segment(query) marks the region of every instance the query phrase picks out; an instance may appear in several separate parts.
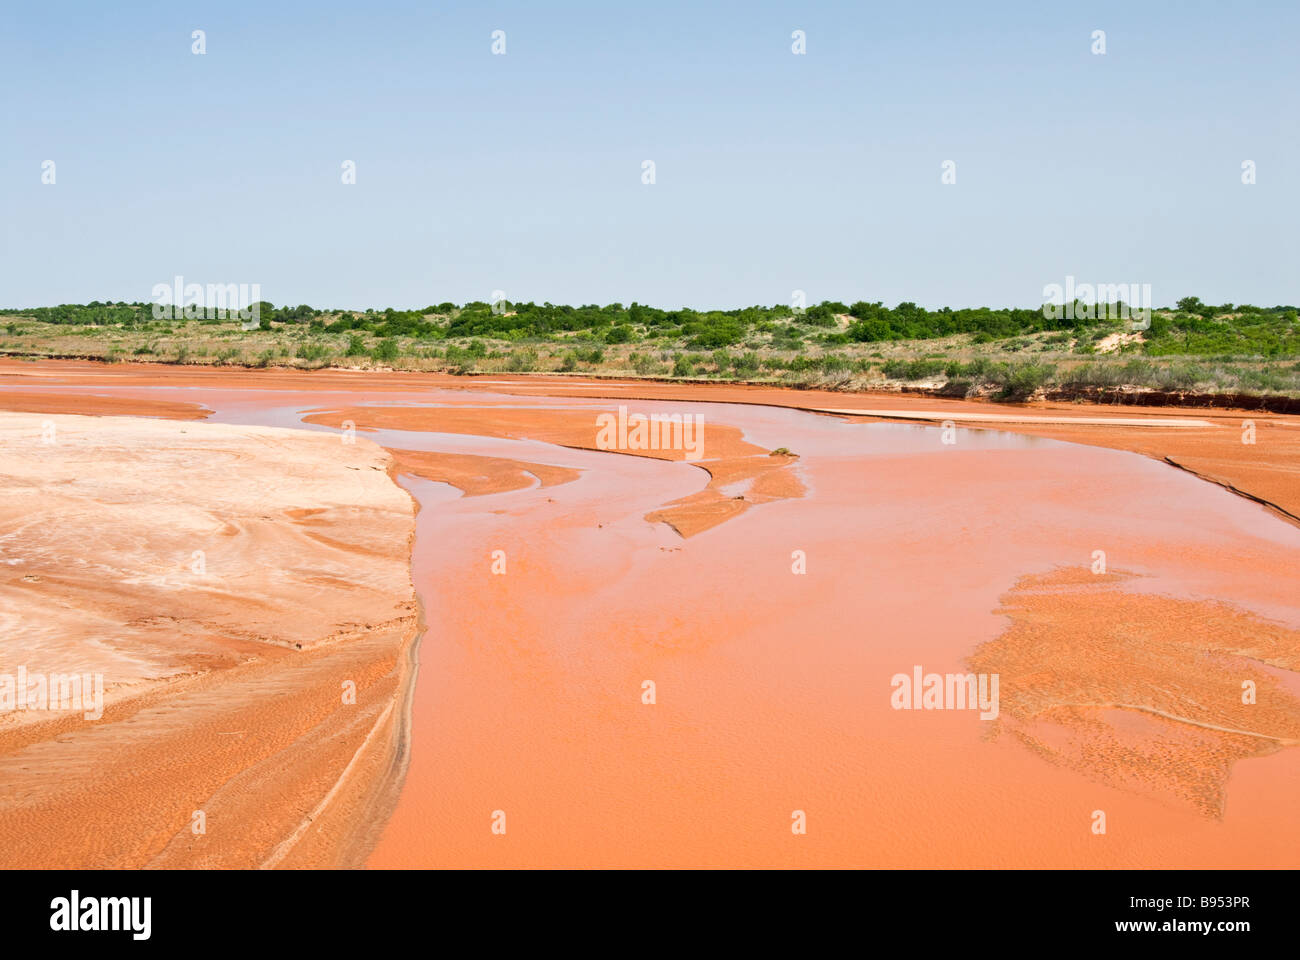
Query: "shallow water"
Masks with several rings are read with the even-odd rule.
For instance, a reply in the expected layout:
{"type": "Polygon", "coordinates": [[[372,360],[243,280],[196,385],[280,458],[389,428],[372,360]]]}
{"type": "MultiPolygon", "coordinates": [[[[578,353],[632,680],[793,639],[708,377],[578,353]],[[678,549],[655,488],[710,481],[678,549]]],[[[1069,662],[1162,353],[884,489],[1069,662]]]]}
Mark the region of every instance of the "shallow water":
{"type": "MultiPolygon", "coordinates": [[[[708,477],[695,465],[492,437],[396,430],[359,433],[388,447],[505,457],[578,469],[574,482],[469,498],[442,484],[403,478],[421,504],[411,572],[427,618],[414,703],[412,759],[399,804],[370,860],[371,866],[1290,866],[1300,860],[1300,839],[1291,808],[1300,783],[1297,751],[1286,749],[1234,763],[1221,819],[1189,806],[1152,771],[1142,788],[1043,759],[1004,727],[969,710],[911,711],[891,708],[891,678],[914,668],[950,673],[1009,628],[1000,604],[1022,577],[1089,568],[1100,549],[1130,594],[1154,595],[1192,625],[1212,600],[1287,627],[1300,628],[1300,603],[1294,589],[1300,530],[1221,488],[1137,455],[982,429],[959,429],[948,445],[939,427],[860,423],[773,407],[637,401],[633,411],[702,413],[706,422],[738,426],[752,444],[795,450],[805,497],[754,506],[742,515],[685,541],[644,514],[702,488],[708,477]],[[1110,832],[1100,837],[1090,830],[1092,811],[1107,810],[1110,832]],[[505,551],[506,573],[493,573],[494,551],[505,551]],[[807,834],[791,832],[797,810],[806,816],[807,834]],[[644,682],[655,682],[655,703],[643,703],[644,682]]],[[[304,410],[366,402],[359,393],[132,387],[94,390],[198,402],[216,411],[211,420],[330,430],[301,422],[304,410]]],[[[374,395],[382,404],[611,411],[618,402],[423,391],[374,395]]],[[[1147,728],[1124,713],[1114,722],[1125,736],[1179,739],[1179,724],[1147,728]]],[[[1079,629],[1110,629],[1104,611],[1079,629]]],[[[1034,684],[1033,678],[1006,676],[1003,689],[1034,684]]]]}

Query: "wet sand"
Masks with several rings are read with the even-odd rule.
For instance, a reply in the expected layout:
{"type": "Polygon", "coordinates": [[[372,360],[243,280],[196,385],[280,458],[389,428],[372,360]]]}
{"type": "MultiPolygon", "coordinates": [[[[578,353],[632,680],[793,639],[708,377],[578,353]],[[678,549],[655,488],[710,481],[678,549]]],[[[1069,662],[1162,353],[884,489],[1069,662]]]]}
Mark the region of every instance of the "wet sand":
{"type": "Polygon", "coordinates": [[[411,501],[388,477],[389,457],[377,446],[286,430],[130,418],[0,413],[0,673],[100,675],[104,715],[88,718],[86,709],[5,710],[0,719],[0,865],[30,867],[257,866],[275,854],[286,862],[355,862],[362,848],[356,818],[397,787],[397,778],[386,772],[401,717],[392,710],[404,688],[417,618],[406,558],[414,524],[411,501]],[[337,783],[329,803],[316,810],[311,837],[276,851],[337,783]],[[355,685],[354,703],[340,708],[343,683],[355,685]],[[196,810],[204,817],[202,835],[192,831],[196,810]]]}
{"type": "Polygon", "coordinates": [[[1024,407],[745,388],[272,372],[215,373],[28,363],[0,383],[30,385],[32,368],[67,396],[90,387],[144,403],[202,402],[217,420],[336,430],[344,421],[395,454],[394,474],[421,504],[411,570],[427,624],[410,711],[411,762],[391,817],[352,823],[377,830],[370,866],[1058,866],[1293,866],[1300,858],[1292,801],[1300,786],[1300,602],[1295,593],[1300,528],[1268,508],[1160,461],[1165,456],[1286,509],[1300,506],[1296,417],[1041,404],[1024,407]],[[713,461],[594,450],[593,417],[622,403],[638,410],[702,414],[713,461]],[[919,665],[926,671],[998,673],[1002,708],[994,721],[969,710],[894,710],[890,679],[919,665]],[[913,412],[934,426],[808,412],[817,408],[913,412]],[[678,525],[661,512],[703,501],[708,523],[678,525]],[[1010,415],[994,429],[962,427],[962,413],[1010,415]],[[1115,418],[1201,420],[1197,426],[1115,424],[1115,418]],[[1256,422],[1255,444],[1242,444],[1242,419],[1256,422]],[[807,834],[791,833],[794,812],[806,814],[807,834]],[[1241,702],[1244,681],[1258,688],[1254,705],[1241,702]],[[1095,811],[1105,811],[1107,833],[1093,833],[1095,811]]]}

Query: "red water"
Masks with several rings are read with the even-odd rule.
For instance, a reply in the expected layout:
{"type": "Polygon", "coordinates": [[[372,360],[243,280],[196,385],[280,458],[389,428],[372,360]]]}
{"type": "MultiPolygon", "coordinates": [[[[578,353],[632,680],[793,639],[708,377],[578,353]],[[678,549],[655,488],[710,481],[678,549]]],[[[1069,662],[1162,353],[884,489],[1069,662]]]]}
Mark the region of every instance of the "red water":
{"type": "MultiPolygon", "coordinates": [[[[1191,603],[1218,601],[1292,629],[1300,627],[1300,600],[1295,589],[1300,530],[1227,491],[1137,455],[987,431],[963,430],[949,447],[937,428],[844,422],[791,410],[681,403],[640,403],[636,409],[690,413],[741,427],[752,443],[795,450],[806,497],[762,505],[686,541],[644,514],[702,487],[708,477],[691,465],[510,440],[386,431],[372,435],[385,445],[501,456],[576,467],[582,476],[569,484],[468,498],[439,483],[405,481],[422,503],[412,568],[429,627],[420,644],[410,768],[395,812],[369,862],[376,867],[958,866],[1294,866],[1300,859],[1293,798],[1300,795],[1300,753],[1289,748],[1233,764],[1222,819],[1155,792],[1144,795],[1044,759],[970,710],[892,710],[891,677],[902,672],[964,672],[963,660],[1009,627],[999,601],[1023,576],[1088,565],[1104,549],[1109,568],[1138,575],[1127,588],[1191,603]],[[1095,810],[1107,811],[1107,834],[1091,831],[1095,810]],[[505,551],[506,573],[493,573],[493,551],[505,551]],[[656,703],[643,703],[643,682],[654,682],[656,703]],[[791,572],[796,550],[806,558],[806,574],[791,572]],[[791,831],[799,811],[807,833],[791,831]]],[[[307,408],[365,401],[355,395],[166,388],[142,395],[205,402],[224,420],[292,425],[307,408]]],[[[572,408],[583,401],[424,392],[382,395],[383,403],[436,402],[572,408]]]]}

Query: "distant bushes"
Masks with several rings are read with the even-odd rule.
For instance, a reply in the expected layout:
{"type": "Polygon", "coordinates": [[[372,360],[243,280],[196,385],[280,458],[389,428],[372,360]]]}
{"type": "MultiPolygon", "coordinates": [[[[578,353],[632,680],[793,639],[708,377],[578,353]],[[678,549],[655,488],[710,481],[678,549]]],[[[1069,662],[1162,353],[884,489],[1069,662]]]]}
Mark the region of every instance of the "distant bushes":
{"type": "Polygon", "coordinates": [[[887,378],[912,381],[925,379],[934,377],[944,371],[946,366],[944,362],[938,360],[919,359],[915,360],[889,360],[883,365],[882,372],[887,378]]]}
{"type": "Polygon", "coordinates": [[[369,351],[371,359],[383,363],[391,363],[397,360],[401,352],[397,340],[393,338],[384,338],[369,351]]]}
{"type": "Polygon", "coordinates": [[[321,343],[308,341],[297,345],[293,352],[295,357],[310,364],[318,364],[332,357],[333,353],[327,345],[321,343]]]}
{"type": "Polygon", "coordinates": [[[1207,313],[1221,311],[1224,307],[1208,308],[1201,306],[1201,312],[1180,312],[1172,316],[1152,316],[1150,329],[1145,332],[1144,352],[1151,356],[1185,355],[1206,356],[1246,355],[1264,358],[1276,358],[1300,353],[1300,328],[1295,307],[1277,307],[1267,311],[1252,307],[1235,308],[1238,312],[1216,317],[1207,313]]]}
{"type": "Polygon", "coordinates": [[[506,365],[506,369],[512,372],[528,372],[537,368],[538,354],[536,350],[531,348],[525,348],[510,352],[506,365]]]}
{"type": "Polygon", "coordinates": [[[105,303],[94,301],[85,305],[66,304],[52,307],[42,307],[20,310],[2,310],[2,314],[27,316],[41,323],[104,326],[116,325],[133,326],[137,321],[153,318],[149,304],[105,303]]]}
{"type": "MultiPolygon", "coordinates": [[[[578,334],[611,345],[649,340],[681,340],[692,350],[726,349],[770,334],[773,349],[798,350],[807,335],[828,348],[842,344],[921,340],[968,334],[975,344],[1006,340],[1011,351],[1025,346],[1014,339],[1050,332],[1043,345],[1066,344],[1072,335],[1079,337],[1082,351],[1092,331],[1110,329],[1112,321],[1100,319],[1048,319],[1040,308],[926,308],[906,301],[889,308],[881,302],[821,302],[797,314],[785,304],[724,310],[660,309],[634,303],[578,306],[526,303],[490,304],[478,300],[460,306],[447,302],[411,310],[324,310],[305,304],[277,307],[267,301],[259,304],[263,330],[274,324],[305,327],[318,334],[367,334],[382,339],[440,340],[485,337],[501,340],[547,340],[559,334],[578,334]],[[850,318],[846,331],[836,329],[839,316],[850,318]]],[[[1183,297],[1173,311],[1153,312],[1140,349],[1148,355],[1283,357],[1300,353],[1300,334],[1296,306],[1208,305],[1193,297],[1183,297]]],[[[0,311],[0,315],[29,317],[44,324],[135,329],[154,323],[151,303],[96,302],[0,311]]],[[[212,326],[224,321],[198,321],[212,326]]],[[[182,327],[196,321],[179,320],[182,327]]]]}
{"type": "Polygon", "coordinates": [[[267,367],[282,359],[304,366],[378,364],[464,373],[497,371],[634,372],[639,375],[770,381],[831,389],[860,387],[881,378],[913,384],[932,381],[945,395],[993,394],[1002,399],[1026,398],[1045,386],[1093,390],[1132,387],[1169,391],[1300,392],[1300,325],[1296,306],[1209,305],[1184,297],[1174,310],[1152,311],[1148,327],[1138,330],[1118,319],[1048,321],[1039,309],[926,309],[908,301],[889,308],[879,302],[821,302],[798,314],[784,304],[727,310],[663,310],[636,304],[590,305],[442,303],[415,310],[323,310],[304,305],[277,308],[263,301],[261,329],[243,330],[237,319],[152,319],[151,303],[95,303],[0,311],[6,354],[43,355],[86,352],[116,360],[153,358],[185,363],[252,363],[267,367]]]}
{"type": "Polygon", "coordinates": [[[991,361],[985,358],[977,358],[969,362],[934,359],[889,360],[883,364],[882,372],[887,378],[908,381],[931,379],[941,375],[952,383],[964,383],[969,387],[990,385],[999,388],[998,399],[1022,399],[1030,396],[1040,388],[1051,382],[1056,372],[1055,365],[1043,363],[1010,363],[991,361]]]}
{"type": "Polygon", "coordinates": [[[997,339],[1050,329],[1070,328],[1085,321],[1070,320],[1050,321],[1045,317],[1041,308],[990,309],[986,308],[961,309],[941,308],[933,312],[910,302],[904,302],[892,309],[880,303],[856,302],[847,311],[854,319],[846,333],[851,340],[862,342],[939,338],[959,334],[974,334],[997,339]]]}
{"type": "Polygon", "coordinates": [[[461,347],[454,344],[448,346],[446,352],[446,360],[448,364],[455,365],[471,363],[485,357],[487,352],[484,344],[480,341],[471,341],[467,347],[461,347]]]}
{"type": "Polygon", "coordinates": [[[1011,400],[1025,399],[1050,382],[1056,371],[1055,365],[1041,363],[1027,363],[1008,366],[1000,382],[1001,388],[997,395],[998,399],[1011,400]]]}

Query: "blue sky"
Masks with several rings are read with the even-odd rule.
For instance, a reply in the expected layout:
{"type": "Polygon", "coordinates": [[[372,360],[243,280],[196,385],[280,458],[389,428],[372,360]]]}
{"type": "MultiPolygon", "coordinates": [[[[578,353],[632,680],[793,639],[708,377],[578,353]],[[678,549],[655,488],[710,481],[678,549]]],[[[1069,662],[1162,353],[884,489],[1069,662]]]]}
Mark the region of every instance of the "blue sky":
{"type": "Polygon", "coordinates": [[[789,302],[795,288],[818,300],[912,300],[927,306],[1036,306],[1047,283],[1150,283],[1157,305],[1195,294],[1208,302],[1298,303],[1300,137],[1300,4],[1293,2],[1009,3],[473,3],[70,2],[8,3],[0,13],[0,210],[4,211],[0,307],[106,300],[149,300],[154,283],[257,283],[272,303],[361,308],[486,299],[499,288],[512,300],[720,307],[789,302]],[[491,54],[491,32],[506,31],[506,56],[491,54]],[[806,31],[807,54],[791,54],[793,30],[806,31]],[[191,53],[193,29],[206,31],[206,55],[191,53]],[[957,184],[940,183],[943,161],[956,162],[957,184]],[[1242,161],[1256,162],[1257,183],[1241,184],[1242,161]],[[1106,55],[1090,52],[1095,29],[1106,30],[1106,55]],[[357,183],[341,184],[343,161],[356,162],[357,183]],[[41,184],[43,161],[55,160],[56,184],[41,184]],[[655,161],[656,184],[641,183],[642,161],[655,161]]]}

